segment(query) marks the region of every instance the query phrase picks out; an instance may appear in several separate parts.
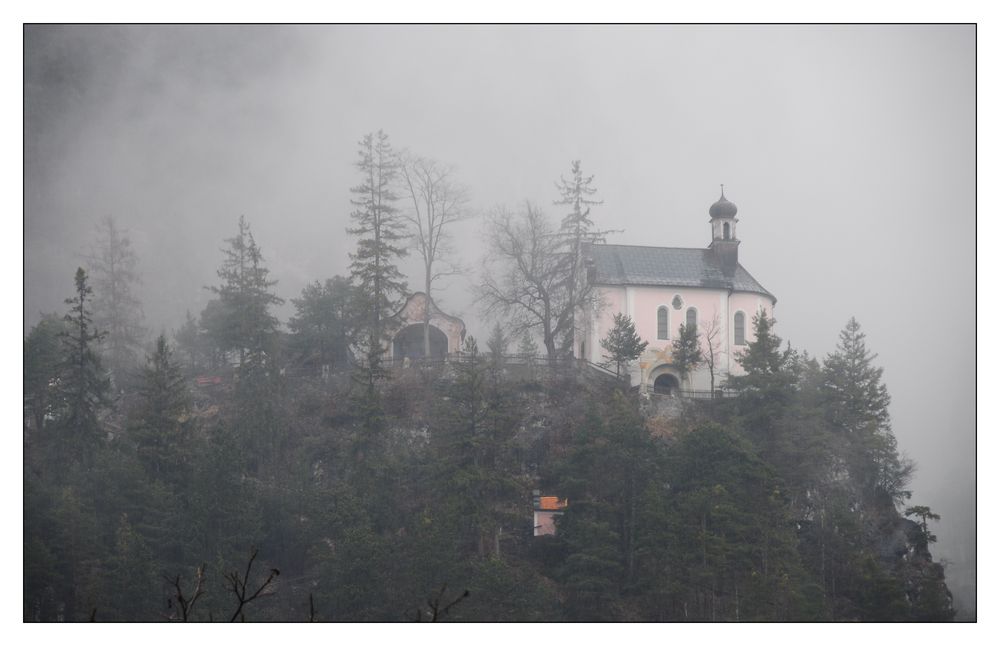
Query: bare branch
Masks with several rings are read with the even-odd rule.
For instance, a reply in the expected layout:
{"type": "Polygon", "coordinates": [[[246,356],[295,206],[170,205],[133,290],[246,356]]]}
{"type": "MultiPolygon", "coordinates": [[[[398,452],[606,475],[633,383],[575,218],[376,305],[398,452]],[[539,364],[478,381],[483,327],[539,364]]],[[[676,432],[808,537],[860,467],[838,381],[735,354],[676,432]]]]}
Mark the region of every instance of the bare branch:
{"type": "MultiPolygon", "coordinates": [[[[466,598],[470,596],[469,590],[464,590],[462,594],[457,597],[449,603],[442,605],[442,600],[447,588],[447,584],[443,584],[435,597],[427,598],[428,613],[430,621],[435,622],[442,618],[455,606],[466,598]]],[[[418,607],[415,611],[415,622],[421,622],[424,615],[418,607]]]]}
{"type": "MultiPolygon", "coordinates": [[[[187,622],[198,599],[203,595],[204,591],[203,585],[206,565],[202,564],[196,571],[195,586],[189,597],[184,595],[181,585],[181,578],[179,574],[172,579],[164,577],[173,587],[175,592],[173,597],[177,602],[178,607],[181,612],[181,621],[187,622]]],[[[176,618],[176,614],[169,617],[172,620],[176,618]]]]}
{"type": "Polygon", "coordinates": [[[253,547],[249,558],[245,574],[241,577],[237,570],[224,576],[229,583],[229,588],[237,599],[238,605],[229,622],[233,622],[238,618],[244,621],[243,609],[246,605],[260,597],[266,590],[276,576],[280,575],[279,570],[272,568],[266,580],[251,595],[247,596],[247,588],[253,563],[258,554],[258,549],[253,547]]]}
{"type": "Polygon", "coordinates": [[[570,276],[569,253],[563,236],[555,230],[544,214],[529,202],[516,216],[501,207],[494,209],[486,229],[488,253],[484,266],[478,300],[487,313],[499,313],[510,319],[517,332],[539,327],[550,360],[554,360],[558,352],[567,350],[566,339],[571,337],[575,323],[574,311],[594,305],[595,293],[587,284],[571,285],[570,276]]]}

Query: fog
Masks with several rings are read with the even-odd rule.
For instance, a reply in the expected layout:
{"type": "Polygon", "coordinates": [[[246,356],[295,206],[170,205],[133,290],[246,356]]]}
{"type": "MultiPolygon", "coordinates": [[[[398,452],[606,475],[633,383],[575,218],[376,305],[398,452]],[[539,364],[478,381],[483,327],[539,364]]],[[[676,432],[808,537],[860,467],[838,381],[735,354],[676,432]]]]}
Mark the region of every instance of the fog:
{"type": "MultiPolygon", "coordinates": [[[[795,347],[820,357],[833,350],[839,331],[853,314],[863,326],[892,396],[893,425],[901,451],[918,463],[912,500],[941,514],[933,554],[946,561],[949,584],[961,608],[975,602],[975,323],[975,28],[971,26],[548,26],[74,27],[34,26],[25,29],[25,332],[43,312],[62,311],[99,219],[110,214],[128,231],[141,264],[146,322],[153,331],[176,329],[188,309],[196,316],[208,301],[225,238],[233,236],[240,214],[249,220],[282,298],[297,297],[305,283],[345,273],[354,241],[346,235],[359,138],[383,128],[396,146],[455,165],[477,215],[457,232],[464,261],[475,268],[481,255],[480,217],[493,206],[529,199],[557,216],[555,181],[579,158],[605,203],[592,212],[598,227],[625,230],[610,242],[700,248],[710,243],[708,212],[721,184],[740,210],[740,263],[778,299],[776,332],[795,347]]],[[[486,335],[473,302],[474,271],[445,283],[436,297],[443,309],[464,318],[472,335],[486,335]]],[[[406,262],[412,289],[422,288],[416,262],[406,262]]]]}

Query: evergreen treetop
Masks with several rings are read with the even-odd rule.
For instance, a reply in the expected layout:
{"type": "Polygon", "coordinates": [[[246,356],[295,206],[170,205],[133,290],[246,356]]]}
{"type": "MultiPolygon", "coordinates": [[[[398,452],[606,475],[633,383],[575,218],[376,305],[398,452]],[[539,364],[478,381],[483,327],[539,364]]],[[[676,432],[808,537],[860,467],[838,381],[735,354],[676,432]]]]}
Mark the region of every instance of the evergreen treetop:
{"type": "Polygon", "coordinates": [[[116,380],[120,382],[137,363],[141,346],[145,333],[141,304],[134,290],[140,285],[140,277],[137,269],[138,261],[126,231],[120,228],[114,218],[109,216],[99,223],[97,244],[87,260],[94,287],[94,319],[97,326],[107,334],[104,340],[106,362],[116,380]]]}
{"type": "Polygon", "coordinates": [[[616,313],[613,320],[613,324],[606,337],[600,341],[601,346],[605,351],[604,357],[616,366],[616,376],[621,376],[623,368],[627,368],[628,364],[639,357],[648,345],[647,341],[642,341],[636,331],[634,323],[630,317],[622,313],[616,313]]]}
{"type": "Polygon", "coordinates": [[[227,240],[229,247],[222,249],[225,256],[222,264],[217,272],[222,284],[210,288],[218,297],[221,308],[217,316],[211,319],[207,331],[221,350],[238,352],[240,368],[262,365],[273,337],[278,330],[278,319],[270,313],[270,307],[285,302],[270,291],[277,281],[271,280],[260,249],[244,216],[239,216],[237,236],[227,240]]]}
{"type": "Polygon", "coordinates": [[[358,237],[357,250],[349,256],[352,281],[366,300],[366,312],[376,333],[380,336],[383,332],[383,321],[398,309],[407,290],[407,285],[395,262],[408,254],[403,242],[407,238],[404,219],[400,216],[396,203],[399,199],[396,189],[400,161],[385,132],[380,131],[365,135],[359,143],[358,160],[355,165],[362,176],[362,182],[350,189],[355,196],[350,203],[355,207],[350,216],[354,226],[347,229],[348,234],[358,237]]]}
{"type": "Polygon", "coordinates": [[[142,378],[138,391],[141,399],[132,428],[132,436],[135,441],[139,458],[155,477],[174,480],[182,479],[187,468],[190,448],[189,415],[191,403],[186,383],[178,365],[174,361],[165,336],[161,334],[157,339],[154,353],[147,358],[147,363],[142,372],[142,378]]]}
{"type": "Polygon", "coordinates": [[[681,324],[678,338],[672,342],[672,361],[682,380],[686,379],[696,368],[704,362],[697,326],[695,325],[681,324]]]}
{"type": "Polygon", "coordinates": [[[92,444],[100,437],[101,431],[97,416],[100,410],[110,405],[109,393],[110,381],[95,350],[96,345],[105,337],[104,333],[93,328],[91,308],[92,290],[87,281],[88,277],[83,268],[78,268],[74,279],[76,291],[74,297],[64,300],[71,310],[63,317],[68,329],[60,333],[63,347],[63,359],[60,380],[61,399],[65,407],[62,422],[71,440],[80,443],[81,447],[92,448],[92,444]]]}

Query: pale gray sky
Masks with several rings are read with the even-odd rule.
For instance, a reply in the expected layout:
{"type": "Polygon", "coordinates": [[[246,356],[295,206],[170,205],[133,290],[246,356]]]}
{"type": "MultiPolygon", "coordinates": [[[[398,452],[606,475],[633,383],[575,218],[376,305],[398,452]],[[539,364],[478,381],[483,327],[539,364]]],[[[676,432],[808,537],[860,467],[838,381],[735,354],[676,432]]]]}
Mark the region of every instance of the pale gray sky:
{"type": "MultiPolygon", "coordinates": [[[[613,243],[701,247],[710,241],[707,209],[724,181],[727,195],[740,208],[741,263],[778,298],[776,331],[796,347],[821,357],[832,349],[847,318],[857,316],[885,372],[900,449],[918,462],[914,500],[942,514],[934,553],[951,561],[954,592],[970,577],[974,563],[975,411],[975,30],[973,26],[211,27],[116,27],[29,27],[25,34],[25,323],[34,324],[40,311],[61,311],[97,219],[112,214],[130,231],[144,273],[146,315],[155,327],[175,328],[188,308],[197,315],[209,296],[200,287],[214,283],[223,239],[233,234],[239,214],[247,215],[284,298],[296,297],[305,283],[345,272],[353,241],[345,235],[357,140],[382,127],[396,146],[455,164],[478,212],[529,198],[556,214],[554,180],[579,158],[606,203],[593,212],[599,226],[626,230],[613,243]]],[[[458,279],[437,299],[480,334],[467,279],[458,279]]],[[[478,262],[480,225],[473,219],[459,232],[466,261],[478,262]]]]}

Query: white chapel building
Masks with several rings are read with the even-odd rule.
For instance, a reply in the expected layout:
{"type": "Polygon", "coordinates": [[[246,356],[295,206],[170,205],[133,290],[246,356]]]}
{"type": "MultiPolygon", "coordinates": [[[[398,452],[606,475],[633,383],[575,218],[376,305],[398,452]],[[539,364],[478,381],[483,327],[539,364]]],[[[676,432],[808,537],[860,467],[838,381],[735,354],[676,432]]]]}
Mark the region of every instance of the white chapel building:
{"type": "Polygon", "coordinates": [[[675,394],[679,391],[711,391],[708,365],[702,364],[683,383],[672,363],[672,342],[678,337],[681,324],[697,324],[703,355],[708,353],[707,332],[714,326],[717,330],[715,345],[715,386],[717,390],[728,374],[742,374],[736,358],[753,338],[752,318],[760,310],[772,317],[776,299],[738,261],[737,206],[725,198],[724,193],[709,209],[712,239],[707,249],[600,244],[589,245],[587,256],[588,279],[599,295],[597,306],[587,316],[574,346],[575,355],[597,364],[606,361],[600,343],[611,328],[614,314],[625,313],[633,320],[638,335],[649,344],[642,356],[630,366],[631,383],[645,393],[675,394]]]}

